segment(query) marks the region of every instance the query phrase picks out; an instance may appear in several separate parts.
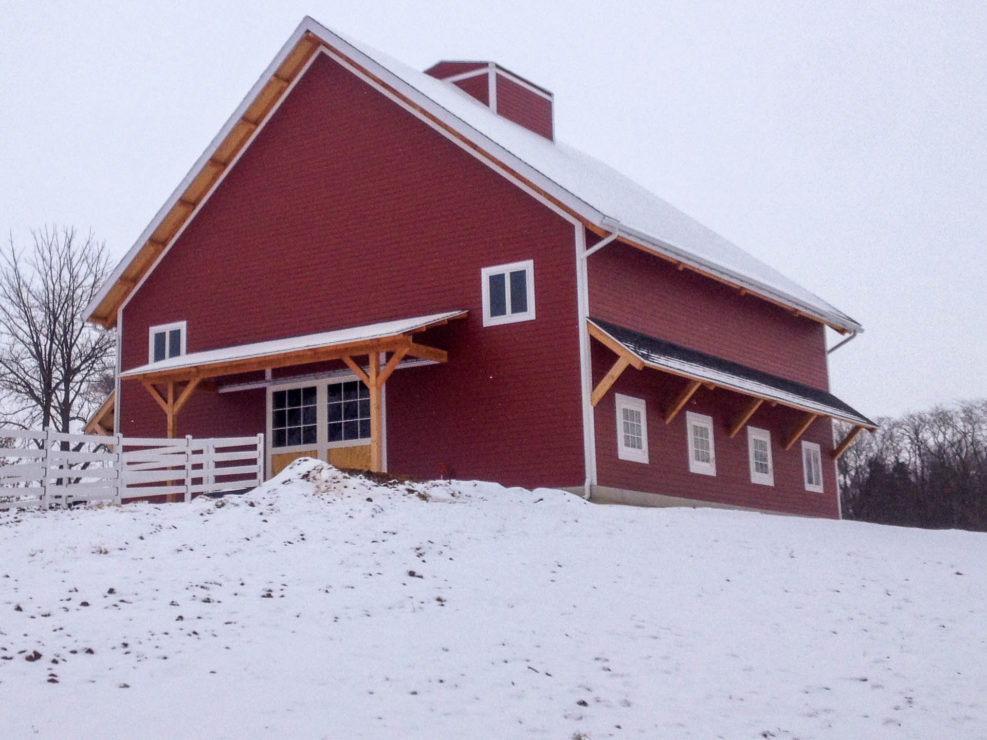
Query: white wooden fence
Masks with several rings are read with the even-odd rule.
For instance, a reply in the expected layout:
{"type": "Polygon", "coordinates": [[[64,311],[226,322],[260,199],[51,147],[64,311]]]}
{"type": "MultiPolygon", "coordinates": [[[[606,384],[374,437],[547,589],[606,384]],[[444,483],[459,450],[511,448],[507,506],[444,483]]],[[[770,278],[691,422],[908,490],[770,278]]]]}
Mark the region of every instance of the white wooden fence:
{"type": "Polygon", "coordinates": [[[0,438],[10,447],[0,447],[0,508],[65,506],[75,503],[104,501],[119,503],[130,500],[167,495],[190,501],[195,495],[247,490],[263,482],[264,435],[215,439],[175,438],[138,438],[59,433],[51,430],[39,431],[0,429],[0,438]]]}

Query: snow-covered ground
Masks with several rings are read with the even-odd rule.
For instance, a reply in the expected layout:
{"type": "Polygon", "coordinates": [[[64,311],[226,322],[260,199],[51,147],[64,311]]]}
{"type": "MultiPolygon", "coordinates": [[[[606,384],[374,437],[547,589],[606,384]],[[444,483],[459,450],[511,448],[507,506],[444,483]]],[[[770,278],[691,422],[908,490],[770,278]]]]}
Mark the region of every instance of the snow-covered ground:
{"type": "Polygon", "coordinates": [[[381,486],[306,460],[249,495],[181,504],[0,514],[0,738],[476,737],[983,738],[987,730],[987,535],[953,531],[935,532],[714,510],[605,508],[558,491],[509,489],[473,482],[381,486]]]}

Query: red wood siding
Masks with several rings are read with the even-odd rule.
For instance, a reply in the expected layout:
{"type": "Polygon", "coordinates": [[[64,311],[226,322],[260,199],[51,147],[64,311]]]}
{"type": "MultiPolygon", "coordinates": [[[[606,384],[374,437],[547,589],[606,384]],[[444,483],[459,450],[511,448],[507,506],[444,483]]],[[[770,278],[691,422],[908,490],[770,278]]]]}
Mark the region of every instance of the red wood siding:
{"type": "MultiPolygon", "coordinates": [[[[667,426],[661,412],[686,382],[682,379],[647,369],[640,371],[628,369],[595,408],[598,481],[599,485],[746,507],[833,518],[839,516],[834,467],[828,453],[833,447],[831,425],[828,420],[817,419],[801,439],[786,452],[781,448],[784,441],[803,416],[797,411],[765,405],[754,414],[749,425],[771,431],[774,486],[751,483],[746,428],[730,440],[727,429],[748,400],[738,394],[702,388],[667,426]],[[645,400],[648,425],[649,464],[617,459],[615,392],[645,400]],[[690,473],[686,431],[686,411],[707,414],[713,418],[716,476],[690,473]],[[805,491],[801,440],[819,443],[822,451],[824,493],[805,491]]],[[[593,352],[594,384],[600,380],[612,364],[614,355],[594,342],[593,352]]]]}
{"type": "MultiPolygon", "coordinates": [[[[570,421],[579,417],[578,345],[572,226],[331,60],[320,56],[124,310],[122,359],[124,370],[146,362],[148,326],[178,320],[188,321],[188,352],[454,309],[469,309],[469,318],[428,333],[425,339],[449,350],[449,364],[395,372],[387,386],[387,439],[390,470],[434,477],[441,462],[461,477],[483,477],[527,485],[576,485],[583,480],[581,428],[570,421]],[[534,259],[536,321],[482,328],[480,268],[524,259],[534,259]]],[[[226,394],[196,393],[179,415],[179,433],[255,433],[264,429],[264,391],[226,394]]],[[[165,415],[133,381],[123,380],[122,431],[127,434],[164,434],[165,415]]]]}
{"type": "Polygon", "coordinates": [[[441,61],[426,70],[425,73],[433,77],[440,79],[445,79],[449,77],[483,68],[488,66],[488,62],[463,62],[441,61]]]}
{"type": "Polygon", "coordinates": [[[497,113],[502,116],[553,141],[553,105],[552,101],[514,82],[498,71],[497,76],[497,113]]]}
{"type": "Polygon", "coordinates": [[[590,315],[647,334],[821,389],[828,390],[824,327],[817,322],[793,315],[786,310],[751,295],[741,296],[737,290],[688,270],[678,270],[674,264],[629,246],[613,243],[588,259],[590,315]],[[648,300],[628,301],[627,296],[649,296],[648,300]]]}
{"type": "Polygon", "coordinates": [[[485,105],[489,105],[489,76],[485,74],[476,77],[472,77],[456,81],[452,83],[485,105]]]}

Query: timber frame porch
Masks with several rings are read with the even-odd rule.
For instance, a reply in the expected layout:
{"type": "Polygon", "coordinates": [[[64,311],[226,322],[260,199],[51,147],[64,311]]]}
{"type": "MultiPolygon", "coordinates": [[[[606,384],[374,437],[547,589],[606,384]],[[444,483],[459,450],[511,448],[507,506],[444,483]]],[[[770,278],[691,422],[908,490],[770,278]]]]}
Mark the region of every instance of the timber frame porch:
{"type": "Polygon", "coordinates": [[[179,412],[196,391],[214,392],[218,390],[213,380],[220,377],[330,361],[341,361],[368,388],[370,400],[370,468],[372,472],[383,472],[383,440],[382,391],[387,381],[405,358],[415,358],[438,363],[447,362],[446,350],[418,343],[414,339],[415,334],[466,316],[468,311],[462,310],[354,327],[327,332],[185,354],[131,369],[121,374],[122,379],[139,381],[166,415],[167,438],[175,437],[179,412]],[[358,360],[366,356],[366,370],[358,360]]]}

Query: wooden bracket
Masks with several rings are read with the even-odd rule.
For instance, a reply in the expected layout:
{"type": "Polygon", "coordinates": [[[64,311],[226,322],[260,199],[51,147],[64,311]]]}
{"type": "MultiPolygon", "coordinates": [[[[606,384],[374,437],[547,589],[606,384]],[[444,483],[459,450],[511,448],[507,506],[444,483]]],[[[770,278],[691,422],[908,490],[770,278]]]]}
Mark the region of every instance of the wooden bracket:
{"type": "Polygon", "coordinates": [[[764,399],[759,398],[755,398],[737,418],[729,429],[728,436],[733,439],[744,427],[764,402],[764,399]]]}
{"type": "Polygon", "coordinates": [[[626,354],[622,354],[617,360],[608,372],[592,392],[591,397],[591,404],[595,407],[620,376],[626,368],[631,364],[626,354]]]}
{"type": "Polygon", "coordinates": [[[703,382],[696,380],[690,380],[675,398],[665,412],[665,424],[669,424],[692,397],[701,386],[703,382]]]}
{"type": "Polygon", "coordinates": [[[832,457],[837,460],[841,457],[850,446],[858,435],[866,428],[861,425],[855,425],[840,443],[832,453],[832,457]]]}
{"type": "Polygon", "coordinates": [[[809,412],[789,439],[784,443],[783,448],[786,451],[790,449],[802,436],[811,425],[820,415],[816,413],[809,412]]]}

